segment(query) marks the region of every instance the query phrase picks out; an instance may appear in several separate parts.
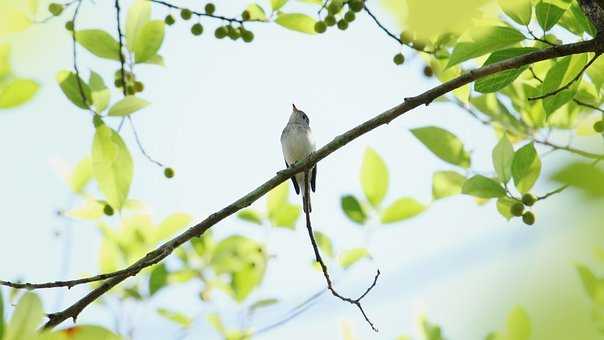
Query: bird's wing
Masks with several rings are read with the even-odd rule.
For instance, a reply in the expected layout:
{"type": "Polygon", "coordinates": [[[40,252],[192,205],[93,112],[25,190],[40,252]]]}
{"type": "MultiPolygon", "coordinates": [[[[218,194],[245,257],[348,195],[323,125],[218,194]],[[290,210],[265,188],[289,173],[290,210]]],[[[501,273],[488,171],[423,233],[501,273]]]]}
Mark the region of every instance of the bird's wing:
{"type": "Polygon", "coordinates": [[[315,165],[311,171],[311,180],[310,182],[312,191],[315,192],[316,184],[317,167],[316,163],[315,165]]]}
{"type": "MultiPolygon", "coordinates": [[[[294,186],[294,187],[296,194],[299,194],[300,192],[299,186],[298,184],[295,176],[292,176],[291,179],[294,186]]],[[[286,167],[289,168],[289,166],[286,160],[285,161],[286,167]]]]}

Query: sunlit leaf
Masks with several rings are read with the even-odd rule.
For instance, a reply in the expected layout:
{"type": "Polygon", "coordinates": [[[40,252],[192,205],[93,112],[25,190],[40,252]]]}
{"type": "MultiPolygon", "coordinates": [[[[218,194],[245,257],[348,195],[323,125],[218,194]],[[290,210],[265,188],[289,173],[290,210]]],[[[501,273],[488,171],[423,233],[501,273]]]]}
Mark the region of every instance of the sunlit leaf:
{"type": "Polygon", "coordinates": [[[505,191],[499,182],[487,177],[480,175],[475,175],[465,181],[462,190],[464,194],[473,196],[481,198],[494,198],[501,197],[505,195],[505,191]]]}
{"type": "Polygon", "coordinates": [[[432,196],[435,200],[443,198],[454,195],[460,194],[462,190],[463,183],[465,182],[465,177],[462,175],[454,171],[438,171],[433,174],[432,183],[432,196]]]}
{"type": "Polygon", "coordinates": [[[545,32],[546,31],[550,30],[558,21],[564,13],[564,9],[557,6],[548,2],[540,1],[535,8],[535,13],[539,24],[545,32]]]}
{"type": "Polygon", "coordinates": [[[299,13],[280,13],[275,20],[275,24],[276,23],[288,29],[304,33],[311,34],[315,34],[314,26],[316,22],[315,19],[305,14],[299,13]]]}
{"type": "Polygon", "coordinates": [[[365,248],[354,248],[347,250],[343,251],[339,259],[340,266],[345,269],[349,268],[356,263],[362,259],[370,257],[368,250],[365,248]]]}
{"type": "Polygon", "coordinates": [[[541,161],[533,143],[529,143],[524,146],[515,152],[514,155],[512,165],[512,174],[515,185],[519,192],[524,193],[528,192],[533,186],[537,180],[541,172],[541,161]]]}
{"type": "Polygon", "coordinates": [[[529,340],[531,333],[531,328],[530,321],[527,314],[521,306],[517,306],[508,314],[507,321],[507,333],[508,339],[519,340],[529,340]]]}
{"type": "Polygon", "coordinates": [[[32,25],[32,21],[27,14],[20,10],[9,5],[4,5],[0,10],[0,37],[12,33],[21,32],[27,29],[32,25]]]}
{"type": "Polygon", "coordinates": [[[430,126],[419,128],[411,129],[412,134],[426,146],[430,151],[443,160],[449,163],[460,166],[467,169],[471,163],[470,156],[464,148],[463,144],[459,138],[452,133],[439,127],[430,126]]]}
{"type": "Polygon", "coordinates": [[[105,125],[100,125],[96,130],[93,142],[92,153],[92,158],[93,172],[100,190],[104,195],[112,208],[119,211],[126,200],[128,196],[133,175],[133,162],[127,147],[118,133],[105,125]]]}
{"type": "Polygon", "coordinates": [[[168,272],[165,264],[161,263],[153,267],[153,268],[149,277],[149,288],[148,286],[150,296],[154,295],[158,291],[165,286],[166,286],[167,282],[168,272]]]}
{"type": "Polygon", "coordinates": [[[514,150],[512,145],[508,139],[506,135],[503,135],[499,142],[494,148],[492,152],[492,160],[493,166],[496,172],[498,177],[503,183],[507,183],[511,179],[512,175],[512,163],[514,156],[514,150]]]}
{"type": "Polygon", "coordinates": [[[260,5],[253,3],[255,4],[250,4],[246,9],[250,15],[250,20],[254,20],[265,21],[268,19],[264,10],[260,5]]]}
{"type": "Polygon", "coordinates": [[[74,72],[66,71],[60,71],[57,75],[57,80],[63,92],[70,101],[77,106],[83,109],[88,109],[88,104],[91,100],[91,91],[88,85],[80,78],[78,84],[78,78],[74,72]],[[86,99],[82,98],[82,93],[86,99]],[[81,85],[81,91],[79,90],[81,85]]]}
{"type": "Polygon", "coordinates": [[[207,316],[207,320],[210,324],[219,334],[224,335],[226,334],[226,329],[223,323],[219,314],[217,313],[212,313],[208,315],[207,316]]]}
{"type": "Polygon", "coordinates": [[[158,314],[166,319],[171,321],[175,323],[184,328],[188,328],[192,325],[193,319],[188,316],[184,313],[178,312],[164,308],[158,308],[157,311],[158,314]]]}
{"type": "Polygon", "coordinates": [[[104,215],[103,210],[105,206],[94,199],[88,199],[80,206],[69,210],[64,214],[67,216],[75,219],[86,220],[95,220],[100,218],[104,215]]]}
{"type": "MultiPolygon", "coordinates": [[[[545,95],[553,92],[557,90],[561,87],[569,83],[578,73],[586,62],[586,55],[569,56],[558,60],[548,72],[541,88],[541,95],[545,95]]],[[[550,115],[563,105],[570,101],[576,93],[576,87],[578,82],[569,88],[562,91],[555,95],[546,97],[543,101],[543,107],[548,115],[550,115]]]]}
{"type": "MultiPolygon", "coordinates": [[[[525,71],[528,66],[502,71],[478,80],[475,84],[475,91],[483,93],[495,92],[505,87],[514,81],[521,73],[525,71]]],[[[536,51],[536,48],[526,47],[521,47],[519,48],[510,48],[494,52],[489,56],[483,65],[484,66],[522,55],[528,53],[536,51]]]]}
{"type": "Polygon", "coordinates": [[[101,243],[99,259],[99,267],[102,272],[112,272],[118,270],[120,266],[120,261],[119,257],[120,255],[120,251],[116,243],[110,239],[105,238],[101,243]]]}
{"type": "Polygon", "coordinates": [[[604,197],[604,171],[600,168],[587,163],[574,162],[559,170],[552,176],[552,179],[562,184],[569,185],[580,190],[584,193],[591,197],[604,197]]]}
{"type": "Polygon", "coordinates": [[[263,221],[261,213],[253,209],[245,209],[243,210],[242,210],[237,213],[237,217],[245,221],[247,221],[255,224],[262,225],[263,221]]]}
{"type": "Polygon", "coordinates": [[[289,0],[271,0],[270,3],[271,3],[271,7],[273,12],[277,11],[283,7],[288,1],[289,0]]]}
{"type": "Polygon", "coordinates": [[[98,73],[91,71],[90,73],[89,84],[91,92],[93,104],[93,107],[97,113],[100,113],[106,109],[110,101],[111,94],[110,89],[106,86],[102,77],[98,73]]]}
{"type": "Polygon", "coordinates": [[[352,221],[359,224],[364,224],[367,218],[367,216],[361,205],[355,196],[351,195],[346,195],[341,198],[341,207],[346,216],[352,221]]]}
{"type": "Polygon", "coordinates": [[[35,293],[28,292],[21,297],[5,330],[5,335],[4,340],[21,340],[34,338],[38,327],[44,315],[44,312],[41,300],[35,293]]]}
{"type": "Polygon", "coordinates": [[[89,29],[85,30],[80,30],[75,32],[76,40],[77,42],[97,57],[120,61],[119,52],[120,54],[119,44],[113,36],[103,30],[97,29],[89,29]]]}
{"type": "Polygon", "coordinates": [[[43,337],[39,340],[105,340],[122,340],[123,338],[117,334],[107,329],[100,326],[92,325],[80,325],[61,330],[56,333],[62,335],[56,338],[47,339],[43,337]]]}
{"type": "Polygon", "coordinates": [[[188,226],[191,222],[192,218],[189,214],[183,213],[173,213],[164,219],[157,227],[155,231],[154,240],[157,242],[169,239],[188,226]]]}
{"type": "Polygon", "coordinates": [[[499,197],[496,204],[497,210],[505,219],[509,221],[513,216],[511,212],[511,207],[515,204],[519,202],[517,201],[509,198],[504,196],[505,197],[499,197]]]}
{"type": "Polygon", "coordinates": [[[109,109],[108,114],[110,116],[125,116],[129,115],[146,107],[151,103],[145,100],[132,95],[128,95],[116,103],[109,109]]]}
{"type": "Polygon", "coordinates": [[[525,39],[524,35],[512,27],[499,26],[483,28],[476,33],[472,42],[458,42],[455,46],[449,60],[447,68],[457,64],[483,55],[509,46],[519,42],[525,39]]]}
{"type": "Polygon", "coordinates": [[[157,54],[163,42],[164,36],[164,27],[165,25],[163,20],[153,20],[145,23],[137,37],[134,45],[135,63],[141,63],[147,61],[157,54]]]}
{"type": "Polygon", "coordinates": [[[10,59],[10,45],[7,43],[0,43],[0,79],[1,79],[9,74],[11,70],[10,59]]]}
{"type": "Polygon", "coordinates": [[[592,300],[596,300],[598,293],[599,280],[593,273],[590,269],[583,265],[577,265],[576,267],[580,278],[584,288],[588,295],[592,300]]]}
{"type": "Polygon", "coordinates": [[[0,290],[0,339],[4,339],[3,338],[5,331],[5,325],[4,306],[4,301],[3,297],[2,290],[0,290]]]}
{"type": "Polygon", "coordinates": [[[128,10],[127,18],[125,28],[125,32],[126,40],[128,48],[131,52],[135,52],[135,46],[141,32],[144,26],[149,22],[151,14],[151,3],[146,0],[135,0],[128,10]]]}
{"type": "Polygon", "coordinates": [[[325,234],[319,231],[314,231],[314,233],[313,234],[318,246],[321,251],[323,255],[327,255],[330,258],[334,256],[334,251],[332,242],[330,238],[325,234]]]}
{"type": "Polygon", "coordinates": [[[373,207],[379,207],[387,192],[389,181],[388,169],[384,161],[378,153],[371,148],[367,148],[365,152],[361,166],[360,180],[362,188],[366,198],[373,207]]]}
{"type": "Polygon", "coordinates": [[[381,218],[381,222],[384,224],[393,223],[408,219],[420,214],[426,209],[425,205],[412,198],[406,197],[395,200],[390,206],[386,207],[382,213],[381,218]]]}
{"type": "Polygon", "coordinates": [[[498,3],[506,15],[519,24],[525,26],[529,24],[531,20],[532,12],[532,7],[531,0],[498,0],[498,3]]]}
{"type": "Polygon", "coordinates": [[[16,78],[0,86],[0,108],[4,109],[17,107],[29,101],[37,92],[39,88],[38,84],[32,80],[26,79],[16,78]]]}

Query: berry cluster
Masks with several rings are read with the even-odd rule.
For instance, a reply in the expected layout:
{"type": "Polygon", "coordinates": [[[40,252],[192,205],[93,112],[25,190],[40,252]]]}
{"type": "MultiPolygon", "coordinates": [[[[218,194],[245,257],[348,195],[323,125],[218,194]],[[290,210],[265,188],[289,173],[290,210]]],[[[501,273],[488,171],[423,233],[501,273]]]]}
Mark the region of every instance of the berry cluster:
{"type": "Polygon", "coordinates": [[[317,33],[322,33],[326,32],[327,28],[336,25],[341,30],[346,30],[349,24],[356,19],[356,13],[360,12],[364,7],[364,0],[351,0],[347,1],[337,0],[331,0],[329,4],[326,6],[328,14],[324,19],[316,22],[314,28],[317,33]],[[345,5],[349,8],[339,19],[335,17],[341,12],[345,5]]]}
{"type": "Polygon", "coordinates": [[[521,216],[524,223],[528,225],[533,225],[535,222],[535,216],[533,212],[526,210],[525,211],[525,207],[531,207],[536,203],[537,199],[535,196],[529,193],[526,193],[522,195],[521,202],[518,202],[512,205],[511,210],[512,215],[517,217],[521,216]]]}
{"type": "Polygon", "coordinates": [[[133,95],[144,90],[144,84],[136,79],[136,77],[134,73],[124,70],[125,82],[122,78],[122,70],[118,69],[115,73],[115,77],[114,84],[116,88],[120,89],[125,86],[127,95],[133,95]]]}
{"type": "MultiPolygon", "coordinates": [[[[409,32],[401,32],[398,40],[402,44],[400,45],[405,45],[410,47],[418,51],[425,51],[426,44],[419,40],[414,40],[409,32]]],[[[401,65],[404,63],[405,59],[404,55],[401,53],[397,53],[393,58],[393,62],[397,65],[401,65]]],[[[428,67],[424,70],[424,74],[428,77],[432,76],[432,72],[425,72],[428,67]]]]}
{"type": "MultiPolygon", "coordinates": [[[[227,20],[229,24],[217,27],[214,32],[214,36],[219,39],[222,39],[228,37],[233,40],[241,39],[247,43],[252,42],[254,38],[254,34],[243,26],[243,22],[251,20],[251,15],[248,10],[244,10],[241,15],[241,20],[237,19],[228,19],[214,15],[216,8],[213,3],[207,3],[204,8],[205,14],[196,13],[186,8],[180,9],[180,19],[187,21],[191,19],[194,14],[198,17],[207,16],[227,20]],[[235,27],[232,23],[239,23],[239,27],[235,27]]],[[[202,35],[204,31],[203,26],[199,21],[191,26],[191,33],[196,36],[202,35]]],[[[176,23],[176,18],[170,14],[165,17],[164,21],[168,25],[172,25],[176,23]]]]}

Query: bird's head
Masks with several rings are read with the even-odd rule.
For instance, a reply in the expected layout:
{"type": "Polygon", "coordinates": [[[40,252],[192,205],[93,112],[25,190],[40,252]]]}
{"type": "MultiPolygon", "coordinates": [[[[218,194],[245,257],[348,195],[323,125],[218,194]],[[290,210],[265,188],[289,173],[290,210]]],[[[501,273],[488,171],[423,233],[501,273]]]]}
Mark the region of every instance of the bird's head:
{"type": "Polygon", "coordinates": [[[309,119],[307,115],[301,110],[298,109],[295,105],[296,104],[292,104],[292,113],[289,120],[290,123],[301,123],[306,125],[309,126],[309,119]]]}

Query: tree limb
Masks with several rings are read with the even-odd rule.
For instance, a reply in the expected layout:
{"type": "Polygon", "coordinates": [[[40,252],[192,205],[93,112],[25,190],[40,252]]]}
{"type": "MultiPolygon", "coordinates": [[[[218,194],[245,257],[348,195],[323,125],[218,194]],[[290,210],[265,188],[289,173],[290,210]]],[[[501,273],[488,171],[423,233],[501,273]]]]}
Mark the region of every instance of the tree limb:
{"type": "Polygon", "coordinates": [[[345,145],[368,132],[388,123],[409,111],[421,105],[428,105],[437,98],[455,89],[494,73],[527,65],[540,61],[548,59],[582,53],[601,51],[604,45],[604,36],[600,36],[595,39],[552,47],[516,57],[475,69],[413,97],[405,98],[404,102],[341,134],[294,166],[280,171],[274,176],[244,196],[193,226],[171,240],[166,242],[113,277],[107,280],[65,310],[49,315],[49,320],[43,328],[52,328],[69,318],[76,318],[83,309],[112,288],[128,278],[135,275],[143,269],[161,261],[166,257],[176,248],[195,237],[199,237],[207,230],[227,217],[248,206],[281,183],[298,173],[303,172],[345,145]]]}

